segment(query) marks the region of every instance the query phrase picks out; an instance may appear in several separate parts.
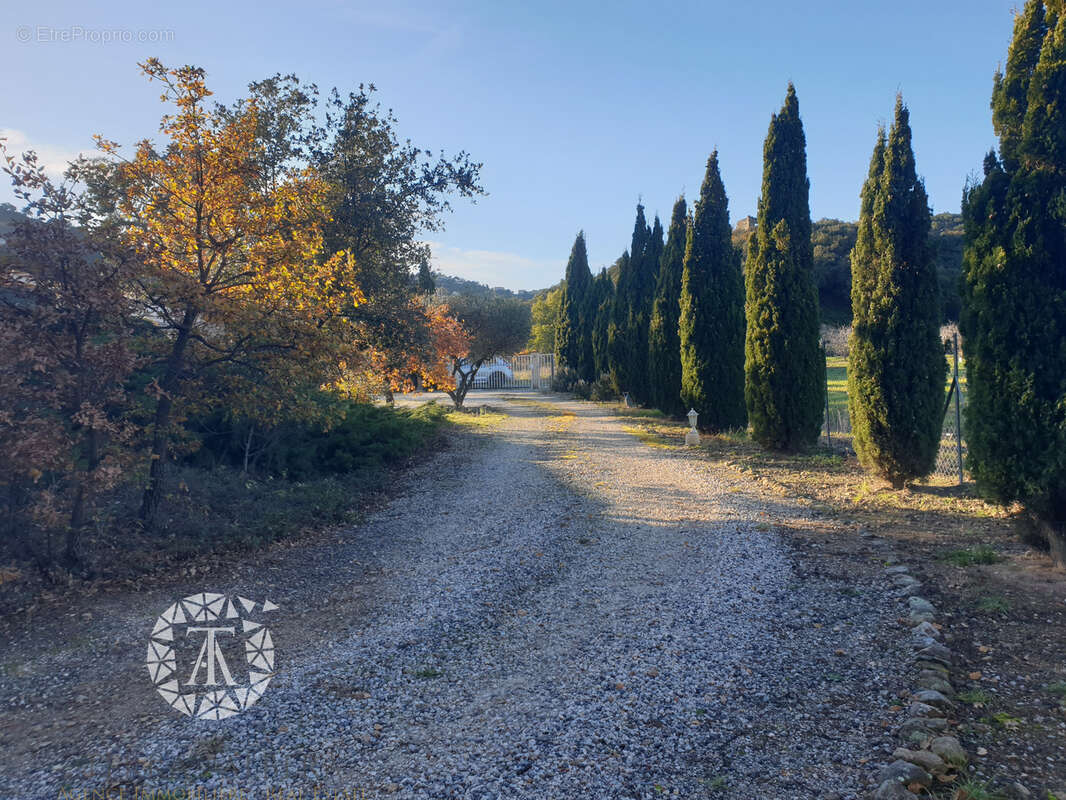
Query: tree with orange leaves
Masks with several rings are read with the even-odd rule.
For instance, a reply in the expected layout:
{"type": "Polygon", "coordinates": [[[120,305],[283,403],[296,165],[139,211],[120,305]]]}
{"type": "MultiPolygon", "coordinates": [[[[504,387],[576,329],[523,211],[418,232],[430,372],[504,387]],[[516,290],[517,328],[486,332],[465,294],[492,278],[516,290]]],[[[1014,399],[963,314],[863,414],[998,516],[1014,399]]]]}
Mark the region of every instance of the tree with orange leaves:
{"type": "Polygon", "coordinates": [[[354,339],[347,312],[364,300],[354,280],[354,264],[348,252],[323,258],[322,227],[327,218],[325,184],[312,170],[293,165],[264,180],[255,102],[248,102],[237,115],[210,108],[204,70],[195,67],[167,68],[154,58],[140,65],[145,75],[163,86],[161,101],[175,105],[175,112],[164,116],[159,129],[167,139],[164,148],[143,140],[130,160],[122,160],[118,144],[97,136],[97,146],[115,160],[114,185],[120,188],[116,209],[123,222],[123,238],[140,262],[135,284],[142,313],[164,335],[151,337],[154,360],[149,472],[140,510],[141,519],[150,524],[159,500],[174,422],[203,398],[197,393],[203,377],[221,364],[242,378],[240,397],[249,416],[262,412],[255,389],[268,386],[271,407],[280,408],[278,392],[289,385],[328,383],[343,360],[344,344],[354,339]]]}
{"type": "Polygon", "coordinates": [[[451,391],[455,389],[455,377],[452,371],[453,354],[466,352],[469,348],[470,336],[459,321],[450,314],[446,305],[427,303],[423,297],[409,302],[403,339],[396,337],[388,349],[369,348],[366,361],[366,382],[375,392],[383,393],[390,404],[394,392],[411,392],[419,386],[432,390],[451,391]]]}

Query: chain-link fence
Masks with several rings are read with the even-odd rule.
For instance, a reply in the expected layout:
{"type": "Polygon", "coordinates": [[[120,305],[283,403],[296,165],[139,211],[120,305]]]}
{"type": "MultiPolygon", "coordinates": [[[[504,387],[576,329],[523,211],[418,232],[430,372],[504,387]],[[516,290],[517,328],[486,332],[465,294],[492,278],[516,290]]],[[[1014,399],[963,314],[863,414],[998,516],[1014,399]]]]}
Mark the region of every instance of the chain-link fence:
{"type": "MultiPolygon", "coordinates": [[[[957,334],[946,345],[949,368],[940,443],[933,474],[954,479],[961,485],[965,481],[964,467],[967,450],[963,427],[963,412],[966,402],[966,379],[964,366],[960,359],[957,334]]],[[[832,446],[844,445],[850,438],[852,431],[846,400],[846,390],[841,398],[841,380],[832,380],[830,374],[842,359],[830,357],[827,361],[827,381],[826,408],[823,430],[823,440],[832,446]]]]}

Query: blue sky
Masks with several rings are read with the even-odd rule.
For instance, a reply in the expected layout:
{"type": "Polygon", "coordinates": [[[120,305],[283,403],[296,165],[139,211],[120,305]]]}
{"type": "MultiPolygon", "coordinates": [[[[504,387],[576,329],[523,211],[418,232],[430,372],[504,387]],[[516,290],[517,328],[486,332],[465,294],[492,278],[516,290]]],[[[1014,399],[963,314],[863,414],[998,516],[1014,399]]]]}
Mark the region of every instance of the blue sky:
{"type": "Polygon", "coordinates": [[[788,80],[795,82],[807,133],[812,216],[854,219],[878,123],[889,119],[897,90],[910,108],[917,161],[935,211],[958,211],[963,184],[995,142],[988,108],[993,72],[1006,53],[1016,0],[896,0],[890,3],[780,0],[655,4],[552,2],[241,3],[216,1],[180,4],[53,2],[23,5],[5,14],[0,33],[0,70],[9,78],[0,97],[0,125],[15,147],[35,147],[50,164],[90,146],[93,132],[126,143],[155,134],[163,107],[135,64],[152,54],[168,64],[193,63],[207,68],[211,89],[225,102],[239,96],[249,81],[292,71],[322,87],[376,83],[382,103],[394,109],[403,135],[432,150],[467,150],[484,164],[483,183],[490,194],[473,205],[459,200],[444,232],[432,234],[438,267],[446,272],[509,288],[542,288],[560,279],[575,233],[585,229],[593,269],[610,263],[627,247],[637,200],[666,219],[679,192],[694,200],[709,151],[718,148],[733,219],[755,212],[761,178],[762,145],[771,113],[780,107],[788,80]]]}

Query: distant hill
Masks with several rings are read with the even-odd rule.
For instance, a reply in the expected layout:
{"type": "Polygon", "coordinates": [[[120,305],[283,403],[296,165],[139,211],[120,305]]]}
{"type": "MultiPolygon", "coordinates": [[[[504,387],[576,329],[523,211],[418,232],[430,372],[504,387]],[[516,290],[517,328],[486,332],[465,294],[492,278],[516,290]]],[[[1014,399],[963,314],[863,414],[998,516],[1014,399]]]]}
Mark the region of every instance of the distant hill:
{"type": "Polygon", "coordinates": [[[525,301],[531,301],[544,290],[512,290],[501,287],[490,287],[485,284],[453,276],[446,275],[433,271],[432,275],[437,289],[452,293],[476,295],[493,295],[516,298],[525,301]]]}
{"type": "Polygon", "coordinates": [[[14,226],[18,221],[26,219],[25,215],[21,213],[10,203],[0,203],[0,237],[5,236],[14,226]]]}
{"type": "MultiPolygon", "coordinates": [[[[822,318],[827,324],[848,324],[851,318],[850,290],[851,286],[850,253],[857,238],[857,223],[833,219],[821,219],[812,224],[812,243],[814,250],[814,265],[822,318]]],[[[942,313],[944,320],[957,320],[961,303],[958,286],[962,263],[963,237],[962,218],[960,214],[943,213],[933,216],[931,235],[940,287],[942,313]]],[[[754,231],[750,218],[744,218],[732,232],[733,244],[746,256],[747,245],[754,231]]]]}

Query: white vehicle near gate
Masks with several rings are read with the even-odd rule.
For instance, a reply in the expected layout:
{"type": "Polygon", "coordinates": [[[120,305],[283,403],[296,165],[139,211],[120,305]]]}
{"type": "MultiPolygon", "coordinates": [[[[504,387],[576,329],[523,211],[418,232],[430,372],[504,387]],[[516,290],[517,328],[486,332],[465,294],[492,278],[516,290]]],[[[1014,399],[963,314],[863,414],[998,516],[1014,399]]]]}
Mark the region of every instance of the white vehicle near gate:
{"type": "MultiPolygon", "coordinates": [[[[473,380],[473,388],[506,388],[514,381],[514,372],[506,359],[497,356],[485,361],[478,370],[473,380]]],[[[469,374],[472,369],[472,365],[466,359],[459,363],[459,370],[465,374],[469,374]]]]}

